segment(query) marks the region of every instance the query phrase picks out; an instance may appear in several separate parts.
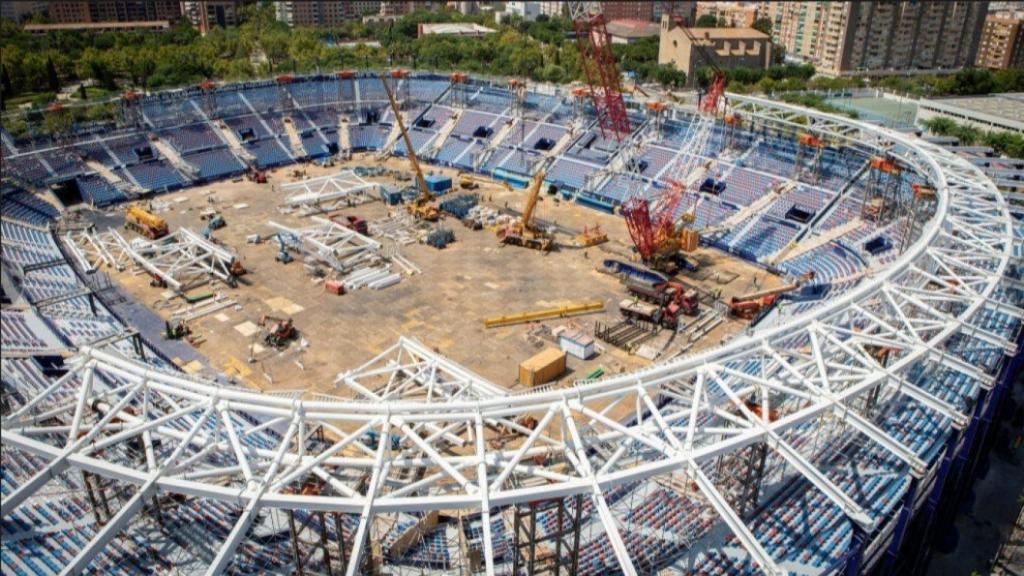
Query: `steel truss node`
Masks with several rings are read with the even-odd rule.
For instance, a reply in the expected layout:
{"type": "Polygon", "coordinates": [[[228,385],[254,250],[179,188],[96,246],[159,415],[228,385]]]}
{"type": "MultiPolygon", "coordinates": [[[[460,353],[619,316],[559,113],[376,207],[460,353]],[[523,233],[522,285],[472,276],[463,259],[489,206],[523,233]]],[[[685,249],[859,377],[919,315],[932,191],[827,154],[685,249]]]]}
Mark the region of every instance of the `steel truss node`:
{"type": "MultiPolygon", "coordinates": [[[[601,531],[625,574],[640,573],[627,547],[625,524],[607,500],[610,492],[653,481],[688,494],[734,534],[743,552],[766,574],[786,573],[740,515],[750,495],[714,469],[720,458],[752,447],[764,451],[765,467],[786,478],[801,477],[867,534],[882,521],[827,475],[822,462],[838,446],[861,444],[889,457],[908,475],[922,477],[930,466],[915,450],[881,428],[876,408],[891,402],[910,402],[942,416],[954,429],[967,426],[969,401],[939,396],[913,376],[920,369],[949,371],[991,388],[997,362],[981,366],[965,361],[952,346],[967,341],[1003,355],[1013,354],[1016,335],[994,332],[982,319],[996,311],[1016,320],[1024,318],[1022,309],[1001,301],[1003,277],[1014,254],[1013,230],[1004,198],[975,167],[937,147],[863,123],[750,97],[730,95],[728,100],[746,119],[815,131],[850,145],[888,151],[906,169],[916,170],[936,191],[935,217],[923,224],[920,237],[895,261],[819,307],[701,353],[570,388],[511,394],[407,338],[361,367],[339,375],[337,382],[357,391],[357,399],[281,397],[219,386],[216,382],[162,371],[105,351],[83,346],[65,376],[3,420],[4,443],[45,459],[45,467],[3,499],[0,512],[5,518],[53,478],[68,470],[85,471],[139,488],[65,570],[76,573],[142,510],[147,500],[160,492],[215,499],[244,508],[207,571],[223,573],[262,508],[357,515],[347,574],[358,573],[377,518],[402,512],[458,509],[481,514],[484,569],[496,573],[491,512],[524,503],[582,495],[594,511],[588,520],[601,531]],[[117,455],[140,443],[147,455],[145,467],[128,465],[117,455]],[[308,495],[296,490],[312,474],[331,487],[331,493],[308,495]],[[257,446],[245,440],[269,427],[279,431],[274,446],[257,446]],[[807,442],[824,428],[830,442],[807,442]],[[321,432],[329,441],[313,444],[309,438],[321,432]]],[[[317,226],[301,231],[273,225],[309,253],[340,262],[367,252],[377,243],[320,218],[317,226]]]]}
{"type": "Polygon", "coordinates": [[[157,240],[135,239],[130,242],[113,229],[100,233],[89,231],[68,232],[63,238],[72,256],[83,271],[90,273],[96,271],[103,264],[121,271],[131,262],[152,275],[159,278],[176,292],[182,292],[211,278],[216,278],[233,287],[238,283],[232,269],[237,267],[237,258],[235,254],[183,226],[171,234],[157,240]]]}
{"type": "Polygon", "coordinates": [[[321,217],[314,216],[310,218],[316,224],[297,229],[289,227],[273,221],[267,223],[277,231],[278,236],[287,246],[340,272],[347,273],[357,264],[379,253],[382,247],[380,243],[338,223],[321,217]]]}
{"type": "Polygon", "coordinates": [[[366,181],[352,170],[343,170],[337,173],[287,184],[280,187],[281,192],[286,193],[285,205],[293,207],[306,206],[316,206],[326,202],[356,198],[378,189],[379,184],[366,181]]]}

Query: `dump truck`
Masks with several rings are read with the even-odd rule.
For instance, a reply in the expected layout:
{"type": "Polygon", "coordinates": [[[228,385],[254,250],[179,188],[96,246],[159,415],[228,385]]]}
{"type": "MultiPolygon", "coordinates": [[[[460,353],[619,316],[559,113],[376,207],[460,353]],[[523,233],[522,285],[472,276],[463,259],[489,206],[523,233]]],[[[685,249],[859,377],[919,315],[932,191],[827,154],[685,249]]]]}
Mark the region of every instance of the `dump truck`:
{"type": "Polygon", "coordinates": [[[674,330],[678,324],[678,320],[681,310],[680,306],[673,301],[665,306],[661,306],[635,298],[622,300],[619,304],[620,312],[627,318],[642,320],[674,330]]]}
{"type": "Polygon", "coordinates": [[[666,282],[654,285],[629,282],[626,289],[634,296],[643,300],[662,307],[675,303],[684,314],[691,315],[696,315],[699,305],[699,298],[696,290],[687,287],[677,282],[666,282]]]}
{"type": "Polygon", "coordinates": [[[132,230],[151,239],[157,239],[167,235],[169,231],[168,226],[165,220],[153,214],[138,204],[133,204],[126,207],[124,228],[132,230]]]}

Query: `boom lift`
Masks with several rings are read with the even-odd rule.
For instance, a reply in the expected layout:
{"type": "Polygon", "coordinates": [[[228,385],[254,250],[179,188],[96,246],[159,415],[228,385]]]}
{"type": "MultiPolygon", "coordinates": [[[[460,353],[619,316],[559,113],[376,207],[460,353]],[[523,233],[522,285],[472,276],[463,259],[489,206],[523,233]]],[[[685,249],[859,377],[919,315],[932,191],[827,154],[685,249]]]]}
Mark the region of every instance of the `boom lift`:
{"type": "Polygon", "coordinates": [[[805,283],[813,281],[815,275],[815,271],[809,271],[801,276],[795,283],[747,294],[732,298],[729,304],[731,315],[748,320],[752,319],[765,309],[775,304],[779,296],[800,289],[805,283]]]}
{"type": "Polygon", "coordinates": [[[553,239],[550,233],[534,225],[533,217],[545,175],[545,171],[541,170],[536,173],[531,180],[528,199],[521,218],[499,229],[497,233],[498,238],[501,243],[521,246],[544,251],[550,250],[553,245],[553,239]]]}
{"type": "Polygon", "coordinates": [[[388,97],[390,105],[394,114],[406,147],[406,153],[415,174],[419,195],[413,202],[407,205],[408,212],[418,219],[433,222],[439,220],[439,212],[437,208],[429,203],[435,199],[427,185],[422,171],[415,154],[414,148],[403,121],[394,95],[385,74],[381,74],[380,78],[388,97]]]}

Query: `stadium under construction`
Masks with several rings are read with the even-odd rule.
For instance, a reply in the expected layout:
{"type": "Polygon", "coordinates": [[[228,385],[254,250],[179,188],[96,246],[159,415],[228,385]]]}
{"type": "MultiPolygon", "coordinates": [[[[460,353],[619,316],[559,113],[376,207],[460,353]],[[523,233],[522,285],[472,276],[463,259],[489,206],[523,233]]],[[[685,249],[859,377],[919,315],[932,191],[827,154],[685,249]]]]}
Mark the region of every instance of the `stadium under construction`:
{"type": "Polygon", "coordinates": [[[762,98],[724,93],[721,108],[627,97],[618,118],[603,118],[593,93],[578,88],[397,71],[349,72],[125,96],[119,127],[18,140],[3,132],[2,559],[4,574],[148,573],[321,574],[903,574],[921,566],[973,481],[995,414],[1021,367],[1024,225],[1004,196],[968,159],[918,137],[762,98]],[[561,363],[530,363],[527,357],[552,346],[561,363]],[[663,233],[690,239],[665,257],[663,233]]]}

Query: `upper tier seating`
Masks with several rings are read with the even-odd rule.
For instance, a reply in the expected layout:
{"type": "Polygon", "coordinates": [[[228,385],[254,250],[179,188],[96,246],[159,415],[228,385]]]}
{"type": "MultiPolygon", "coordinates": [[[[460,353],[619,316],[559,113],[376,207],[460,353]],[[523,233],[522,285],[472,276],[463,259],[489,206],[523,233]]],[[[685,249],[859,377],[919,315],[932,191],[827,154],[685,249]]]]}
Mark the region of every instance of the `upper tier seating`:
{"type": "Polygon", "coordinates": [[[237,175],[245,171],[245,165],[226,147],[186,155],[182,157],[184,161],[196,167],[199,172],[197,176],[201,179],[210,180],[237,175]]]}
{"type": "Polygon", "coordinates": [[[80,192],[84,201],[91,203],[98,207],[103,207],[120,202],[127,198],[124,194],[101,176],[94,174],[80,176],[76,178],[80,192]]]}
{"type": "Polygon", "coordinates": [[[167,140],[179,153],[184,154],[195,151],[205,150],[224,145],[221,139],[207,123],[203,122],[194,124],[181,126],[161,132],[161,137],[167,140]]]}

